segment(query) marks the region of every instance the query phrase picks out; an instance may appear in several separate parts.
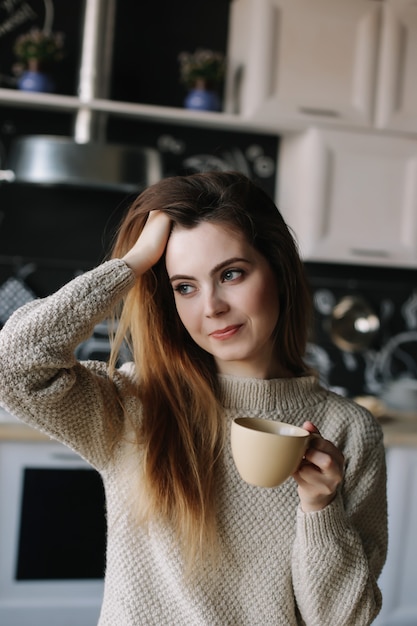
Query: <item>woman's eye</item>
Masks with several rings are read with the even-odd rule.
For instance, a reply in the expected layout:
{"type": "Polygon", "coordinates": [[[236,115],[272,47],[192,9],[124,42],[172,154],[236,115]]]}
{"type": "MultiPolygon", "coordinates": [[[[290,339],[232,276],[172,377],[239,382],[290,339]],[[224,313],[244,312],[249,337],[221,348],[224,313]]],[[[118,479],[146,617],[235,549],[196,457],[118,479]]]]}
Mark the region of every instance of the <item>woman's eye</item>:
{"type": "Polygon", "coordinates": [[[192,285],[183,283],[185,284],[180,284],[174,287],[174,291],[175,291],[181,295],[188,295],[194,291],[194,289],[192,285]]]}
{"type": "Polygon", "coordinates": [[[237,269],[229,269],[224,272],[222,276],[222,280],[225,281],[231,281],[235,280],[239,278],[243,275],[243,270],[237,269]]]}

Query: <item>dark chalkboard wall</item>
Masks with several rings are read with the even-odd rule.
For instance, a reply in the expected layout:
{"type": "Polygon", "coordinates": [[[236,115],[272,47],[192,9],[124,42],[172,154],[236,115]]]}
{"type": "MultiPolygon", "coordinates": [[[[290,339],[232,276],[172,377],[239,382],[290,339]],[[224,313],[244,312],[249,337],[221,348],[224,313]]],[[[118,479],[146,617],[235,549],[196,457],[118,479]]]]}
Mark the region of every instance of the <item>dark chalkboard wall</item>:
{"type": "Polygon", "coordinates": [[[118,0],[116,17],[113,74],[111,93],[112,99],[168,106],[182,106],[185,95],[184,87],[179,83],[178,54],[182,51],[193,51],[199,47],[226,52],[230,0],[152,0],[148,2],[136,2],[132,0],[118,0]]]}
{"type": "Polygon", "coordinates": [[[51,15],[51,27],[54,32],[62,32],[65,37],[65,58],[54,68],[53,79],[56,86],[56,92],[69,95],[77,94],[78,73],[81,45],[82,27],[84,8],[84,0],[30,0],[0,0],[0,87],[16,88],[16,76],[13,71],[13,67],[17,60],[13,52],[14,42],[18,36],[29,31],[33,28],[44,29],[51,15]],[[48,12],[48,7],[52,7],[52,13],[48,12]]]}

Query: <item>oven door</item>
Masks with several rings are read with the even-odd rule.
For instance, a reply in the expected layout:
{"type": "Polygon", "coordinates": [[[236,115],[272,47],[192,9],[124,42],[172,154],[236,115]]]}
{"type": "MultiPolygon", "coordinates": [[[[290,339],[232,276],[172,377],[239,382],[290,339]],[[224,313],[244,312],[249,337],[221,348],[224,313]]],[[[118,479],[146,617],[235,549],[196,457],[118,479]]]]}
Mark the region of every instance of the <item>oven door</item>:
{"type": "Polygon", "coordinates": [[[103,486],[99,474],[77,455],[60,444],[50,442],[0,441],[0,624],[19,626],[94,626],[98,620],[103,591],[106,525],[103,486]]]}

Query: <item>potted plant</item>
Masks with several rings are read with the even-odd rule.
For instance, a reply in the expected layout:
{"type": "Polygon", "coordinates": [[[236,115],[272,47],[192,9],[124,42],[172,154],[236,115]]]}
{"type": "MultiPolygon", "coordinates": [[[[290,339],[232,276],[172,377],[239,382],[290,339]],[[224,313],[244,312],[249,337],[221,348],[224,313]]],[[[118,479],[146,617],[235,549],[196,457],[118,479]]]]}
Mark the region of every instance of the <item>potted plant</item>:
{"type": "Polygon", "coordinates": [[[180,68],[180,80],[190,90],[184,102],[185,106],[188,108],[204,110],[220,110],[220,102],[218,93],[225,74],[225,58],[223,53],[214,51],[208,49],[198,48],[193,53],[187,52],[181,52],[178,57],[180,68]]]}
{"type": "Polygon", "coordinates": [[[28,32],[19,36],[15,41],[14,52],[20,63],[15,67],[15,71],[21,74],[18,84],[20,89],[31,91],[52,91],[53,87],[52,82],[49,76],[49,72],[55,63],[59,62],[64,57],[64,37],[62,33],[53,33],[34,28],[28,32]]]}

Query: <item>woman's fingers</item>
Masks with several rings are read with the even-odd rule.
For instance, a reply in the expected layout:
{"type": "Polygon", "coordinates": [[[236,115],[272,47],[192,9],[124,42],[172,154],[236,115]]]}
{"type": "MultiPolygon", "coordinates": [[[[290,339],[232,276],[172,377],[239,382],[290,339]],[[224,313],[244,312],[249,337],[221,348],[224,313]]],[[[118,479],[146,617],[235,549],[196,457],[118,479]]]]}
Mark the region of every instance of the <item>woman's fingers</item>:
{"type": "Polygon", "coordinates": [[[171,228],[171,220],[163,211],[151,211],[142,232],[133,246],[126,254],[123,259],[133,270],[137,275],[141,275],[156,263],[160,259],[164,252],[169,236],[171,228]]]}
{"type": "Polygon", "coordinates": [[[298,490],[303,511],[316,511],[323,508],[332,501],[343,478],[344,472],[344,457],[340,450],[331,442],[320,436],[317,428],[310,422],[305,422],[304,428],[317,436],[312,437],[303,461],[294,477],[298,484],[298,490]]]}

